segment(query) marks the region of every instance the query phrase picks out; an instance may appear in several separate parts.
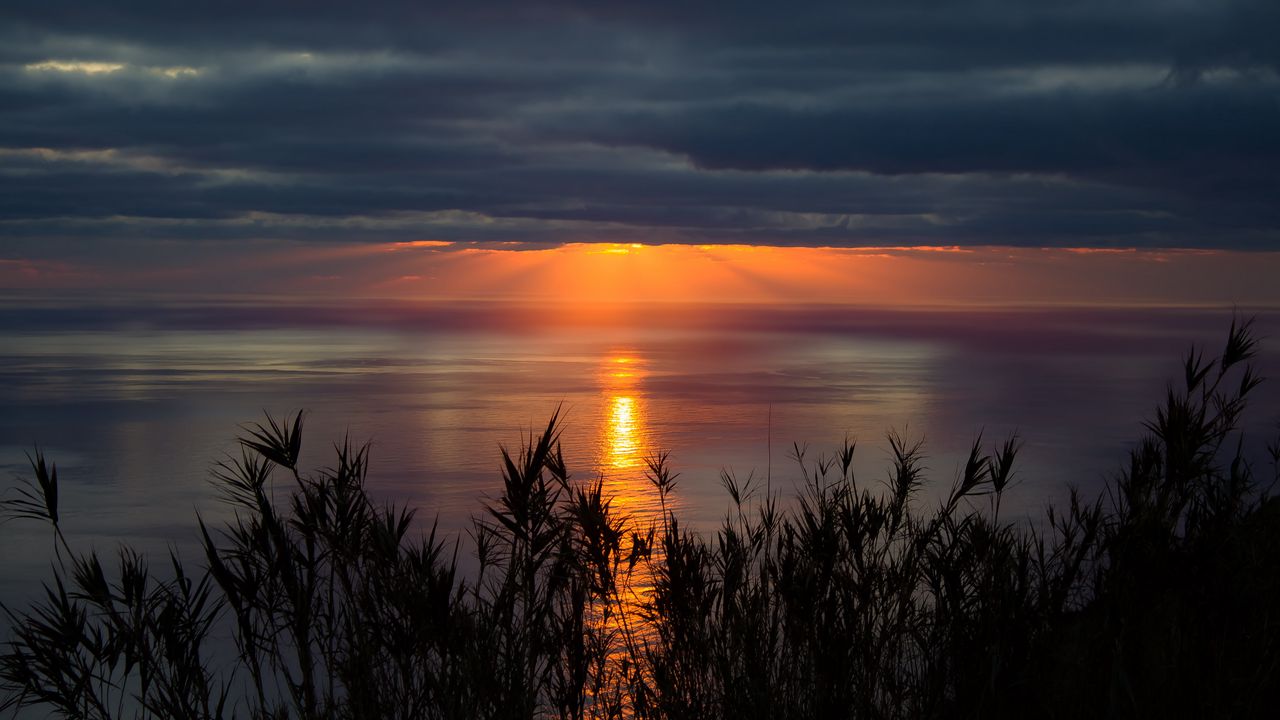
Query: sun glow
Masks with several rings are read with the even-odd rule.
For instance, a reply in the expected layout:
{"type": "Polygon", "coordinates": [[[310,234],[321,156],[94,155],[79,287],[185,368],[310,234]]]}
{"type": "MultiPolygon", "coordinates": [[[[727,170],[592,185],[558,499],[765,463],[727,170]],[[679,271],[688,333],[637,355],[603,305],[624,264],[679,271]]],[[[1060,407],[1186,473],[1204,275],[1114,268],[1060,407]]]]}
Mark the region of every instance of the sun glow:
{"type": "MultiPolygon", "coordinates": [[[[994,247],[942,248],[888,246],[856,248],[706,245],[567,244],[542,246],[530,243],[460,242],[427,239],[377,243],[270,243],[235,258],[181,265],[99,264],[98,272],[44,279],[63,288],[148,288],[189,293],[193,282],[210,294],[263,292],[262,277],[272,277],[271,292],[328,299],[435,301],[517,301],[546,309],[519,321],[569,326],[626,327],[668,307],[685,304],[688,319],[724,304],[845,304],[879,307],[924,307],[1232,304],[1261,307],[1280,307],[1280,291],[1272,280],[1280,266],[1280,253],[1245,253],[1220,251],[994,247]]],[[[114,157],[113,151],[58,151],[31,149],[0,150],[0,158],[88,161],[114,157]]],[[[614,373],[635,372],[629,365],[603,358],[614,373]]]]}
{"type": "Polygon", "coordinates": [[[727,245],[652,245],[632,243],[593,244],[583,243],[541,248],[507,249],[490,245],[443,247],[404,247],[403,258],[397,258],[396,276],[404,274],[402,266],[420,263],[431,266],[415,273],[434,281],[419,288],[435,297],[513,298],[561,302],[562,321],[625,322],[612,308],[628,303],[850,303],[881,306],[911,306],[1080,303],[1080,277],[1090,277],[1091,299],[1103,288],[1110,290],[1105,302],[1131,302],[1173,294],[1168,288],[1198,285],[1179,279],[1205,276],[1207,264],[1218,259],[1218,255],[1190,257],[1168,251],[1142,251],[1126,254],[1086,254],[1054,249],[883,246],[852,248],[727,245]],[[1164,275],[1152,274],[1151,266],[1167,265],[1164,275]],[[1140,275],[1145,289],[1135,288],[1134,278],[1140,275]]]}

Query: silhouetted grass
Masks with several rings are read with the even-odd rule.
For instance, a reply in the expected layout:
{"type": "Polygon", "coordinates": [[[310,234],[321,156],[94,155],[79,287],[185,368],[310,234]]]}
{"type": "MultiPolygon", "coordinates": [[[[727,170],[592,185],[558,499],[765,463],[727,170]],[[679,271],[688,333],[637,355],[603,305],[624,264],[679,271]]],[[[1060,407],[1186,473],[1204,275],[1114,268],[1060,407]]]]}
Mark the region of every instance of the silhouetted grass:
{"type": "MultiPolygon", "coordinates": [[[[372,501],[366,489],[367,446],[336,445],[332,467],[307,475],[297,469],[303,417],[248,427],[239,459],[221,463],[213,474],[235,520],[212,531],[199,521],[205,559],[198,570],[173,556],[160,577],[126,547],[110,573],[96,554],[74,552],[59,528],[57,470],[38,453],[31,459],[34,479],[4,502],[9,516],[50,522],[59,563],[42,599],[24,611],[6,609],[14,635],[0,661],[3,707],[39,706],[66,717],[434,718],[631,717],[643,718],[1206,717],[1270,717],[1280,698],[1280,509],[1245,459],[1238,421],[1258,380],[1248,365],[1255,343],[1247,325],[1233,326],[1219,358],[1189,354],[1181,383],[1170,388],[1125,468],[1096,500],[1076,494],[1031,526],[1001,517],[1001,500],[1011,484],[1020,443],[1013,437],[990,447],[978,438],[950,492],[931,508],[915,499],[923,483],[922,445],[890,434],[891,466],[883,482],[855,478],[852,442],[820,457],[794,448],[802,489],[790,502],[728,473],[721,476],[731,504],[721,527],[711,535],[688,532],[666,501],[678,482],[664,454],[650,459],[649,476],[662,508],[661,522],[645,524],[616,512],[600,481],[575,483],[564,468],[556,416],[516,454],[503,451],[502,493],[475,521],[471,535],[479,571],[465,577],[457,567],[458,544],[431,533],[412,539],[413,511],[372,501]],[[289,489],[277,497],[271,486],[283,476],[289,489]]],[[[1270,451],[1273,483],[1280,447],[1270,451]]]]}

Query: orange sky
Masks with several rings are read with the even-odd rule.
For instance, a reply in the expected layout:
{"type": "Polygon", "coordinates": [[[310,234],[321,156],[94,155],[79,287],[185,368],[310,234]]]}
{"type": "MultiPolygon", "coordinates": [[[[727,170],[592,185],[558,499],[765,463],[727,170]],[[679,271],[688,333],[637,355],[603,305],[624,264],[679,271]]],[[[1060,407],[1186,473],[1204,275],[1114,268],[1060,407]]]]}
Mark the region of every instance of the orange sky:
{"type": "MultiPolygon", "coordinates": [[[[520,298],[591,303],[639,301],[824,302],[882,305],[1091,304],[1212,304],[1275,305],[1280,297],[1272,281],[1280,267],[1280,254],[1190,251],[982,248],[884,248],[862,249],[754,246],[628,245],[576,244],[537,250],[410,244],[381,246],[364,262],[351,265],[370,294],[403,298],[520,298]]],[[[316,278],[315,286],[336,282],[331,278],[316,278]]]]}
{"type": "Polygon", "coordinates": [[[0,288],[31,292],[88,291],[154,292],[169,295],[277,295],[292,298],[386,298],[435,300],[484,299],[560,301],[581,304],[644,301],[705,302],[814,302],[890,306],[1002,305],[1201,305],[1280,306],[1280,291],[1274,281],[1280,268],[1280,254],[1193,250],[1030,249],[999,247],[957,248],[822,248],[712,245],[571,244],[540,249],[423,241],[404,243],[309,245],[270,245],[230,258],[161,258],[149,267],[61,262],[45,266],[36,261],[0,263],[0,288]]]}

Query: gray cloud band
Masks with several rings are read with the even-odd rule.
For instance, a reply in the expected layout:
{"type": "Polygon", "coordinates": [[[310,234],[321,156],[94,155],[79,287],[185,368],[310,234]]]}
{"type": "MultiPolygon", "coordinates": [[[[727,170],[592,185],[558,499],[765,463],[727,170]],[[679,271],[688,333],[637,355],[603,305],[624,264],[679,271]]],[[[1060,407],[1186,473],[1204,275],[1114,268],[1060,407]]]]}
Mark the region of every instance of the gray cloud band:
{"type": "Polygon", "coordinates": [[[618,9],[565,2],[474,7],[389,3],[367,11],[324,2],[299,13],[220,3],[217,16],[135,4],[39,3],[0,12],[0,237],[305,238],[319,240],[502,240],[541,243],[590,240],[857,245],[914,243],[1275,248],[1280,242],[1280,43],[1280,4],[1262,2],[1136,3],[1117,10],[1107,3],[1075,2],[1037,10],[1022,3],[840,3],[797,11],[764,4],[690,7],[677,3],[618,9]]]}

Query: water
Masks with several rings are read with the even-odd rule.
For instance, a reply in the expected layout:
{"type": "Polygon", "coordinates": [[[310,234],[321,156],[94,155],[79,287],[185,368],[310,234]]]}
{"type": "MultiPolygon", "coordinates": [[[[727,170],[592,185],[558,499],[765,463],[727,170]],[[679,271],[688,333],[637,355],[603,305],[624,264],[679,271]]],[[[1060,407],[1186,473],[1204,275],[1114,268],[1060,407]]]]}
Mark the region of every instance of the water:
{"type": "MultiPolygon", "coordinates": [[[[463,533],[485,498],[497,496],[501,444],[513,448],[561,409],[565,455],[574,478],[603,477],[617,507],[642,518],[651,513],[657,496],[643,479],[646,456],[666,449],[680,478],[675,500],[682,518],[699,528],[714,528],[729,502],[717,479],[722,468],[787,491],[799,477],[789,453],[807,442],[811,459],[849,437],[859,441],[855,467],[862,481],[877,481],[887,472],[886,430],[925,438],[932,484],[920,503],[945,490],[977,433],[995,442],[1016,431],[1025,440],[1017,486],[1002,504],[1005,512],[1032,517],[1073,483],[1092,494],[1118,468],[1168,381],[1181,373],[1180,356],[1193,340],[1218,348],[1230,321],[1230,311],[1150,310],[893,311],[835,307],[661,306],[598,308],[593,313],[499,305],[297,307],[265,304],[151,309],[140,306],[4,308],[0,313],[0,461],[7,475],[29,476],[24,451],[37,445],[59,466],[64,525],[76,546],[133,543],[153,552],[194,549],[195,513],[215,522],[227,513],[208,481],[210,466],[235,450],[239,424],[306,409],[303,466],[325,466],[342,436],[373,441],[371,486],[378,497],[410,503],[448,532],[463,533]]],[[[11,603],[34,594],[32,579],[48,575],[50,537],[32,522],[1,525],[0,600],[11,603]]],[[[1265,383],[1249,431],[1259,441],[1275,426],[1277,391],[1265,383]]],[[[1275,344],[1265,342],[1259,363],[1264,375],[1280,370],[1275,344]]],[[[1262,315],[1258,330],[1275,333],[1275,316],[1262,315]]]]}

